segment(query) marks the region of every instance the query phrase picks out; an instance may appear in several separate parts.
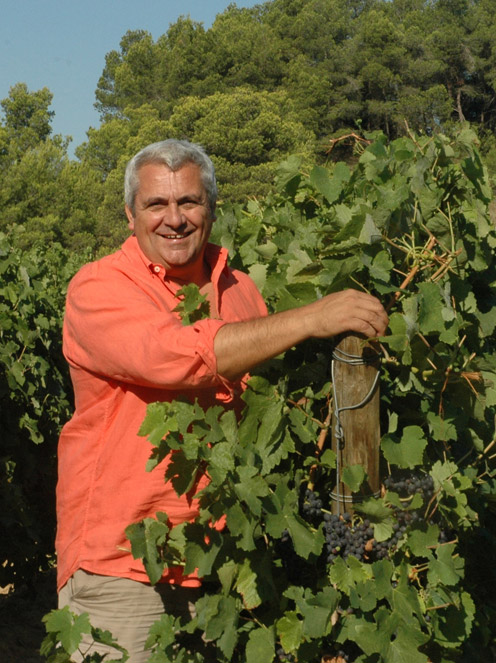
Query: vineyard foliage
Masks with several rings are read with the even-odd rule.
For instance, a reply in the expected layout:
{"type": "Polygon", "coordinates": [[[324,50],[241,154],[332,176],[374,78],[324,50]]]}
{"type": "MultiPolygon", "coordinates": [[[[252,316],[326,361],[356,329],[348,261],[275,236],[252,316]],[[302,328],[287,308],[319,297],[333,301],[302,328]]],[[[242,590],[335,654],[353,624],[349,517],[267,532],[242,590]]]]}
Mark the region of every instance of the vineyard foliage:
{"type": "MultiPolygon", "coordinates": [[[[494,265],[495,234],[488,211],[491,194],[472,132],[464,128],[453,142],[442,136],[400,138],[389,144],[383,135],[370,136],[366,148],[363,141],[354,170],[340,162],[330,171],[320,166],[302,173],[297,159],[289,159],[280,168],[277,193],[263,202],[220,214],[216,235],[234,254],[234,263],[252,274],[273,311],[302,304],[348,286],[375,292],[390,309],[390,331],[382,340],[381,402],[383,481],[392,476],[380,497],[356,505],[354,523],[368,521],[372,529],[368,549],[360,555],[336,556],[328,562],[325,519],[317,523],[305,515],[304,500],[315,458],[315,444],[332,404],[330,381],[331,341],[310,341],[268,363],[253,376],[244,397],[246,407],[239,423],[232,412],[217,406],[204,413],[195,403],[152,404],[141,431],[153,446],[149,470],[174,450],[165,475],[180,495],[190,489],[198,472],[206,470],[212,481],[200,496],[201,512],[196,522],[169,531],[166,516],[132,525],[128,531],[135,555],[143,558],[152,582],[156,582],[167,564],[184,564],[187,573],[198,567],[206,588],[192,626],[212,641],[218,661],[269,663],[278,655],[307,663],[341,651],[360,663],[404,661],[410,663],[487,660],[495,634],[494,566],[495,542],[494,419],[496,400],[494,265]],[[398,480],[413,473],[430,479],[433,495],[403,494],[398,480]],[[377,543],[389,541],[402,524],[386,557],[375,553],[377,543]],[[226,515],[225,529],[211,528],[226,515]]],[[[334,487],[335,459],[329,440],[312,486],[327,511],[332,511],[330,494],[334,487]]],[[[173,655],[172,620],[165,618],[150,637],[156,663],[173,655]]]]}
{"type": "MultiPolygon", "coordinates": [[[[361,531],[367,539],[364,549],[344,555],[345,537],[338,546],[329,534],[336,461],[329,434],[324,452],[316,458],[316,442],[333,407],[330,367],[333,340],[311,340],[266,363],[253,374],[244,396],[246,406],[239,422],[233,412],[218,405],[204,412],[197,404],[183,401],[151,404],[140,432],[151,451],[148,469],[159,467],[165,456],[174,451],[164,476],[181,495],[191,489],[199,472],[207,471],[211,482],[200,494],[200,514],[196,521],[169,530],[166,513],[130,525],[127,531],[134,555],[143,559],[152,583],[157,582],[167,564],[181,564],[187,573],[197,568],[204,581],[204,595],[196,604],[196,616],[187,626],[166,615],[152,627],[148,643],[153,663],[191,660],[177,644],[176,634],[181,629],[205,638],[218,662],[252,663],[334,661],[350,660],[359,663],[435,663],[489,661],[496,634],[495,516],[496,492],[494,455],[496,388],[494,265],[496,234],[488,212],[491,194],[473,133],[465,127],[455,139],[409,135],[389,143],[381,133],[357,141],[355,168],[339,163],[329,169],[318,166],[304,173],[296,156],[281,164],[275,192],[264,200],[219,210],[214,240],[229,247],[234,265],[251,273],[273,312],[300,305],[348,286],[377,294],[390,310],[389,333],[381,339],[381,495],[357,504],[350,520],[340,519],[341,532],[361,531]],[[308,509],[309,487],[321,502],[317,510],[308,509]],[[428,488],[404,493],[411,482],[428,488]]],[[[72,651],[78,647],[77,622],[47,618],[48,635],[43,649],[49,661],[59,660],[64,633],[72,651]]],[[[343,468],[343,476],[353,491],[358,491],[367,469],[343,468]]],[[[186,317],[192,307],[181,305],[186,317]]]]}
{"type": "Polygon", "coordinates": [[[8,235],[0,233],[0,317],[0,386],[2,451],[0,461],[0,521],[3,535],[0,544],[0,584],[30,582],[39,571],[46,569],[53,560],[53,549],[55,518],[56,444],[60,428],[70,414],[72,399],[66,366],[61,353],[61,336],[62,318],[67,282],[85,258],[82,254],[75,257],[57,245],[23,251],[16,248],[22,228],[8,235]]]}

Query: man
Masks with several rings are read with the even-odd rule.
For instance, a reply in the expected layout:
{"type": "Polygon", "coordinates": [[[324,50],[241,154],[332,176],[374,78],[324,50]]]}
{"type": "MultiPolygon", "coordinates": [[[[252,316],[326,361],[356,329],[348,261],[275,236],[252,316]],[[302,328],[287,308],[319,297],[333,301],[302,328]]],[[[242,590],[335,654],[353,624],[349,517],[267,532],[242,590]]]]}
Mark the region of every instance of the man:
{"type": "Polygon", "coordinates": [[[127,525],[164,510],[173,525],[194,518],[197,512],[193,496],[178,497],[163,479],[163,464],[148,474],[145,469],[151,446],[136,434],[145,416],[147,403],[172,400],[181,394],[197,398],[204,407],[218,402],[236,408],[241,388],[240,379],[255,365],[310,337],[329,337],[349,330],[372,336],[383,335],[389,320],[378,299],[353,290],[337,293],[300,308],[269,316],[259,292],[247,275],[227,268],[226,251],[207,242],[215,216],[216,188],[214,167],[202,148],[186,141],[168,140],[145,147],[128,164],[125,179],[126,214],[133,234],[116,253],[83,267],[69,286],[64,327],[64,353],[69,363],[75,394],[75,414],[61,432],[59,451],[59,482],[57,488],[58,533],[57,538],[59,605],[67,605],[75,612],[88,612],[93,625],[108,629],[131,654],[131,663],[142,663],[148,656],[143,650],[149,626],[165,611],[186,615],[201,583],[196,576],[183,576],[180,569],[169,569],[158,586],[151,588],[141,561],[133,559],[124,532],[127,525]],[[187,283],[196,283],[210,303],[211,318],[184,327],[175,312],[178,290],[187,283]]]}

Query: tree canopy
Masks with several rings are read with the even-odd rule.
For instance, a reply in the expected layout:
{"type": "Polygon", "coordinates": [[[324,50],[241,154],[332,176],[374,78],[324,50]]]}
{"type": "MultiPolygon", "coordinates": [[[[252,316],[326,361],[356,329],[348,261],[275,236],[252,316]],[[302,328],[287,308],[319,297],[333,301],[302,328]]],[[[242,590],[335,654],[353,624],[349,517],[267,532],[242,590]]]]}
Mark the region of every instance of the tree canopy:
{"type": "Polygon", "coordinates": [[[122,207],[122,173],[127,160],[146,143],[166,137],[187,138],[205,145],[217,168],[221,201],[239,202],[269,192],[278,163],[295,153],[308,162],[323,165],[338,158],[354,159],[342,137],[360,131],[383,131],[390,141],[407,134],[409,129],[429,136],[439,132],[449,135],[461,124],[468,121],[478,134],[490,171],[496,171],[496,64],[496,5],[488,0],[270,0],[247,9],[231,4],[208,28],[184,15],[155,40],[146,30],[127,31],[116,48],[108,53],[94,93],[102,124],[87,131],[87,140],[75,149],[76,160],[68,159],[66,138],[52,135],[51,93],[47,88],[31,92],[23,82],[12,86],[9,96],[1,102],[3,117],[0,124],[0,169],[3,175],[0,193],[0,230],[13,223],[25,225],[27,244],[48,239],[73,247],[86,245],[102,251],[112,249],[127,233],[122,207]]]}

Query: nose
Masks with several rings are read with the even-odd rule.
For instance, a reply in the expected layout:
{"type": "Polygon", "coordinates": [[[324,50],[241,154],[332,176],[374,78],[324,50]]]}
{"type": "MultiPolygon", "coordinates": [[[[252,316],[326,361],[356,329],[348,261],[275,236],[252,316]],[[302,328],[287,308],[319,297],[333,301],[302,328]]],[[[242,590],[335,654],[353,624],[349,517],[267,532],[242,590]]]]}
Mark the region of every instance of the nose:
{"type": "Polygon", "coordinates": [[[167,211],[165,212],[163,221],[167,226],[171,228],[176,229],[180,228],[186,224],[186,220],[183,215],[181,211],[180,206],[175,203],[170,203],[167,207],[167,211]]]}

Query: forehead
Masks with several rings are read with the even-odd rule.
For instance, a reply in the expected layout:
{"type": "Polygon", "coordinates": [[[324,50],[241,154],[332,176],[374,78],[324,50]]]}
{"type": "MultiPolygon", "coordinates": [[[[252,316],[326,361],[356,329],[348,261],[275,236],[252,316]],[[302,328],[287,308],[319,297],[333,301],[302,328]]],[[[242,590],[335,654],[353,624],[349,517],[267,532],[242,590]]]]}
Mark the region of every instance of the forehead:
{"type": "Polygon", "coordinates": [[[178,193],[183,194],[189,192],[199,195],[204,195],[206,191],[202,180],[200,168],[195,163],[187,163],[175,170],[170,169],[166,164],[153,162],[142,165],[138,172],[139,185],[137,193],[144,195],[153,191],[168,192],[174,195],[178,193]]]}

